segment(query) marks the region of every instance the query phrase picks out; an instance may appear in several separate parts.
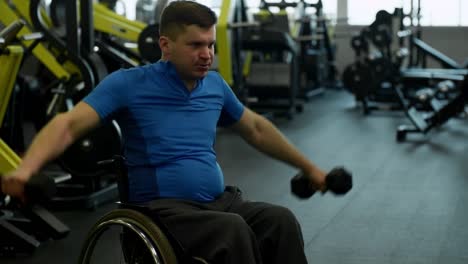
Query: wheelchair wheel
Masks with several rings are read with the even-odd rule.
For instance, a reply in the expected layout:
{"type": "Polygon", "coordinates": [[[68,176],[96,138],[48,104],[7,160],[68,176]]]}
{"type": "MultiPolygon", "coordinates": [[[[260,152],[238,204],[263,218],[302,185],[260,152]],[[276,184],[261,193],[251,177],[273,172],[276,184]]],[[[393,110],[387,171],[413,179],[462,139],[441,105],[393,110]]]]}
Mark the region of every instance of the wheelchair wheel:
{"type": "Polygon", "coordinates": [[[147,216],[135,210],[125,209],[116,209],[103,216],[90,230],[86,239],[80,255],[79,263],[85,264],[96,263],[120,263],[135,264],[139,263],[176,264],[177,259],[170,243],[167,238],[158,226],[147,216]],[[106,233],[114,233],[114,237],[104,234],[106,233]],[[117,242],[120,246],[109,245],[117,242]],[[104,256],[107,260],[103,261],[104,256]],[[119,250],[119,253],[114,251],[119,250]]]}

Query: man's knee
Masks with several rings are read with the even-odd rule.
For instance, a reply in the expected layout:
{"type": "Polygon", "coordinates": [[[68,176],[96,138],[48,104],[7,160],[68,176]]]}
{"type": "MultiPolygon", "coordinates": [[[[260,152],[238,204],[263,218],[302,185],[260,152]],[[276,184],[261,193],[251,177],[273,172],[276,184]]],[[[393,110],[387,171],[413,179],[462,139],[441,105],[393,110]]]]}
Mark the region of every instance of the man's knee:
{"type": "Polygon", "coordinates": [[[279,206],[271,206],[264,210],[263,215],[266,219],[271,219],[271,221],[275,224],[280,226],[291,227],[296,227],[298,224],[296,217],[293,212],[289,209],[285,207],[279,206]]]}
{"type": "Polygon", "coordinates": [[[303,241],[302,230],[300,225],[292,211],[287,208],[280,206],[272,206],[265,210],[263,217],[266,217],[269,227],[266,232],[266,237],[272,238],[275,240],[287,240],[291,243],[295,243],[297,240],[302,246],[304,242],[303,241]]]}
{"type": "Polygon", "coordinates": [[[225,213],[220,215],[219,216],[217,220],[217,221],[219,225],[218,226],[224,230],[224,233],[229,233],[230,235],[235,234],[251,234],[252,232],[249,226],[241,216],[237,214],[231,213],[225,213]]]}
{"type": "Polygon", "coordinates": [[[218,225],[212,228],[219,228],[217,233],[216,242],[210,250],[209,259],[211,259],[213,263],[261,263],[260,254],[254,233],[250,227],[240,215],[231,213],[225,213],[218,216],[216,221],[218,225]]]}

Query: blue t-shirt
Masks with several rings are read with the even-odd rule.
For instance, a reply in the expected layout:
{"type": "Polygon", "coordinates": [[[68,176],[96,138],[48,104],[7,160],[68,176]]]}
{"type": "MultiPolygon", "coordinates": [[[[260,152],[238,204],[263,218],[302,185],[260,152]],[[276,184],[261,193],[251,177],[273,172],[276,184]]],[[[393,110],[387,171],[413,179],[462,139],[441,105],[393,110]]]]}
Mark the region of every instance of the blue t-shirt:
{"type": "Polygon", "coordinates": [[[160,197],[187,199],[204,202],[212,201],[224,191],[224,177],[216,158],[214,147],[217,125],[228,126],[239,120],[245,109],[227,84],[217,72],[211,72],[197,82],[196,86],[191,93],[180,79],[172,63],[161,61],[154,64],[114,72],[102,81],[83,101],[96,110],[102,120],[116,119],[121,128],[125,146],[124,155],[126,156],[129,179],[130,200],[136,202],[146,202],[160,197]]]}

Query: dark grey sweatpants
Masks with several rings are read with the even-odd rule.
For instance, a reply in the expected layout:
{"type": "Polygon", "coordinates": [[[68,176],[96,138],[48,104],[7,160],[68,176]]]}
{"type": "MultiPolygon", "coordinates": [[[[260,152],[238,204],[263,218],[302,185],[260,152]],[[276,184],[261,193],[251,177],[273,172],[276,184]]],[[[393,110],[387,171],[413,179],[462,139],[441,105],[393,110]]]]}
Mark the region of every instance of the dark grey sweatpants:
{"type": "Polygon", "coordinates": [[[150,207],[187,252],[190,255],[201,257],[210,263],[257,264],[261,263],[270,264],[302,264],[307,263],[304,251],[304,244],[300,226],[292,212],[288,208],[261,202],[252,202],[243,200],[239,188],[228,186],[225,191],[216,201],[209,203],[200,203],[175,199],[160,199],[151,203],[150,207]]]}

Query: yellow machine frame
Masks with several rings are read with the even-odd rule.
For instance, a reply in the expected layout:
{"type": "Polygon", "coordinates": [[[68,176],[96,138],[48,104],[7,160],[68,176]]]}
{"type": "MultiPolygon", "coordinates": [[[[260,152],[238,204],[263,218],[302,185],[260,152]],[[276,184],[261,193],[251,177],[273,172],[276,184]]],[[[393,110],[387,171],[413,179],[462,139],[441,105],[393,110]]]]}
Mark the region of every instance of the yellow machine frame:
{"type": "Polygon", "coordinates": [[[236,2],[238,0],[223,0],[221,5],[220,12],[216,29],[216,37],[217,41],[216,45],[218,61],[218,71],[225,80],[230,86],[234,85],[233,71],[232,50],[232,41],[230,27],[229,25],[232,21],[234,14],[236,2]]]}
{"type": "Polygon", "coordinates": [[[137,42],[141,31],[147,27],[147,24],[139,21],[132,21],[121,15],[117,14],[104,5],[103,4],[94,2],[93,5],[93,12],[94,24],[95,30],[113,35],[114,36],[133,42],[137,42]]]}
{"type": "MultiPolygon", "coordinates": [[[[31,20],[29,14],[29,1],[19,0],[0,0],[0,10],[2,10],[2,14],[0,17],[0,22],[5,25],[8,25],[20,19],[24,20],[29,23],[19,32],[18,37],[20,37],[34,33],[31,29],[31,20]]],[[[40,43],[32,49],[32,53],[42,64],[46,66],[49,70],[57,79],[68,80],[70,79],[72,73],[79,72],[71,67],[71,69],[67,69],[59,63],[54,55],[47,49],[43,43],[40,43]]],[[[23,40],[22,43],[27,48],[34,44],[34,40],[23,40]]]]}
{"type": "MultiPolygon", "coordinates": [[[[21,46],[7,46],[6,51],[0,55],[0,65],[2,65],[0,72],[0,128],[1,128],[12,91],[15,87],[16,77],[20,67],[24,52],[21,46]]],[[[21,161],[20,157],[0,138],[0,174],[4,174],[16,168],[21,161]]]]}
{"type": "MultiPolygon", "coordinates": [[[[223,0],[221,4],[219,17],[216,28],[217,42],[216,46],[218,63],[218,70],[229,85],[234,86],[231,30],[229,25],[232,21],[237,0],[223,0]]],[[[94,2],[93,5],[93,10],[94,26],[97,31],[110,34],[128,41],[137,42],[140,34],[147,26],[146,22],[132,21],[121,15],[118,15],[103,4],[94,2]]],[[[66,80],[70,79],[71,75],[78,72],[73,66],[69,67],[63,66],[57,61],[55,56],[40,42],[32,51],[33,55],[51,71],[56,78],[66,80]]],[[[2,16],[0,16],[0,22],[5,25],[9,24],[18,19],[23,19],[31,25],[31,21],[29,13],[29,1],[25,0],[0,0],[0,10],[2,10],[2,16]]],[[[19,33],[19,37],[33,33],[30,27],[25,27],[19,33]]],[[[25,40],[21,42],[28,48],[34,42],[25,40]]],[[[51,24],[49,17],[43,11],[46,22],[51,24]]]]}

